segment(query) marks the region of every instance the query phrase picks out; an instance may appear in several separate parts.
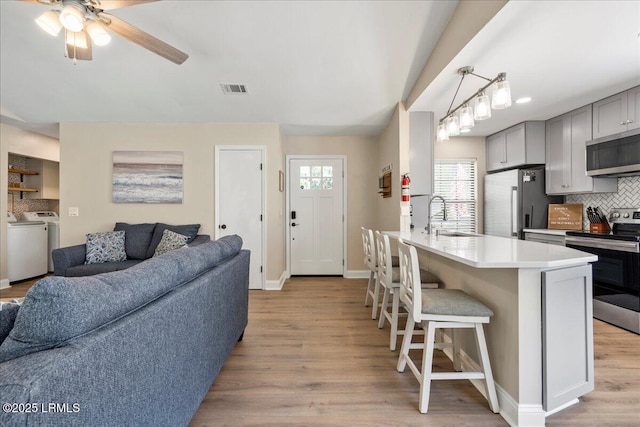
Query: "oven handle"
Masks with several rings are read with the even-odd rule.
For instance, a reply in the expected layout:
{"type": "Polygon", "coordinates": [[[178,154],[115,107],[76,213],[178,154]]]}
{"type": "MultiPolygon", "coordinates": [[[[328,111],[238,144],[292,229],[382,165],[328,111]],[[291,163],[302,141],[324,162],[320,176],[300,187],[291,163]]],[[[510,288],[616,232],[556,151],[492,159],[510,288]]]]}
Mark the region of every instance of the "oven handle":
{"type": "Polygon", "coordinates": [[[614,241],[605,239],[570,236],[566,236],[565,240],[566,246],[570,245],[591,248],[614,250],[625,252],[640,253],[640,243],[631,241],[619,241],[621,240],[614,241]]]}

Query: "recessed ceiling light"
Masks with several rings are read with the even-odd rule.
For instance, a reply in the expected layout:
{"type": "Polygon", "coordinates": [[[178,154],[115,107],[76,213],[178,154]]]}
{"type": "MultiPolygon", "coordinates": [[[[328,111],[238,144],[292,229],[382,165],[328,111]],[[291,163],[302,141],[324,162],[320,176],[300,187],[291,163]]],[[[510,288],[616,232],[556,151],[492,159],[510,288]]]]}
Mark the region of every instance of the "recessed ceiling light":
{"type": "Polygon", "coordinates": [[[466,133],[470,132],[471,129],[460,129],[460,133],[466,133]]]}
{"type": "Polygon", "coordinates": [[[515,102],[518,104],[522,104],[530,102],[532,98],[530,97],[524,97],[517,99],[515,102]]]}

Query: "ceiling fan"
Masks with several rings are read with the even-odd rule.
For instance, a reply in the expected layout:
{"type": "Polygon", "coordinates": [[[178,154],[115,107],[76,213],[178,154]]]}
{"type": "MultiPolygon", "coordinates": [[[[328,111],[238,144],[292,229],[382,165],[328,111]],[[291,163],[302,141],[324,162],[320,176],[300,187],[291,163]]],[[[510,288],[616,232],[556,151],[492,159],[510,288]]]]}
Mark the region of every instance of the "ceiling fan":
{"type": "Polygon", "coordinates": [[[65,55],[74,60],[92,60],[92,43],[98,46],[109,44],[111,37],[106,29],[132,42],[177,64],[181,64],[188,58],[187,54],[145,32],[104,11],[153,2],[157,0],[20,0],[25,2],[42,4],[56,7],[45,12],[36,19],[36,23],[49,34],[57,36],[61,30],[65,29],[65,55]]]}

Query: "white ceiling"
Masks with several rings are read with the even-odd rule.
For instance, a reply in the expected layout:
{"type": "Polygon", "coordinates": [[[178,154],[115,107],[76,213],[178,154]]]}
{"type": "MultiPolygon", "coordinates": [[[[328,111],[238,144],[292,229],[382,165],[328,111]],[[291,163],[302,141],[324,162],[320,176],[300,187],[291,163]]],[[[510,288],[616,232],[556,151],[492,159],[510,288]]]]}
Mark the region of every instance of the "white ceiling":
{"type": "MultiPolygon", "coordinates": [[[[526,120],[545,120],[640,84],[640,1],[510,1],[498,13],[450,63],[410,108],[411,111],[434,111],[437,120],[445,115],[460,81],[457,71],[462,66],[474,66],[476,73],[492,79],[500,72],[506,72],[513,100],[527,95],[533,98],[529,104],[513,104],[509,109],[493,111],[491,119],[477,123],[468,135],[485,136],[526,120]]],[[[467,75],[454,104],[454,108],[485,84],[485,80],[467,75]]]]}
{"type": "Polygon", "coordinates": [[[3,121],[18,125],[20,119],[29,124],[79,122],[278,122],[286,134],[377,134],[385,127],[398,101],[406,98],[455,8],[456,1],[351,1],[329,2],[273,1],[161,1],[110,11],[116,16],[165,41],[191,55],[185,63],[178,66],[115,35],[108,47],[93,47],[93,61],[79,61],[77,65],[63,56],[63,36],[52,37],[40,30],[33,20],[48,8],[42,5],[2,0],[0,4],[0,103],[3,121]],[[224,95],[218,83],[239,83],[247,85],[249,95],[224,95]]]}
{"type": "MultiPolygon", "coordinates": [[[[0,117],[6,122],[46,133],[49,125],[64,122],[279,122],[285,134],[319,135],[378,134],[386,125],[398,101],[406,99],[456,5],[456,1],[233,1],[162,1],[115,10],[111,13],[188,53],[191,57],[180,67],[114,35],[111,45],[94,48],[94,61],[74,64],[63,56],[63,37],[54,38],[41,31],[32,20],[48,8],[35,4],[1,0],[0,5],[0,117]],[[248,86],[249,95],[223,95],[218,83],[242,83],[248,86]]],[[[477,73],[489,78],[506,71],[514,99],[531,95],[533,102],[494,112],[491,119],[478,123],[469,135],[484,136],[525,120],[544,120],[631,87],[640,84],[640,1],[510,1],[452,61],[419,97],[409,111],[434,111],[437,119],[445,114],[459,81],[456,69],[471,64],[477,73]]],[[[453,107],[485,83],[477,77],[467,76],[453,107]]]]}

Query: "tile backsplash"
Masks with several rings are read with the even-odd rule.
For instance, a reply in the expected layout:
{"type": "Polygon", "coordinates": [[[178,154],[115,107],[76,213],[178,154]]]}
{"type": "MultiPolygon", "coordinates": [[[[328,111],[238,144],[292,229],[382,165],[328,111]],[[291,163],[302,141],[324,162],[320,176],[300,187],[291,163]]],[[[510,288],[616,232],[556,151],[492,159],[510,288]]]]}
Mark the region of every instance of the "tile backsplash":
{"type": "MultiPolygon", "coordinates": [[[[635,176],[631,177],[626,177],[618,178],[618,193],[605,193],[574,195],[568,195],[566,198],[566,203],[582,203],[585,210],[587,206],[599,206],[603,213],[608,216],[610,211],[614,208],[640,208],[640,176],[635,176]]],[[[588,229],[588,221],[583,211],[583,228],[588,229]]]]}

